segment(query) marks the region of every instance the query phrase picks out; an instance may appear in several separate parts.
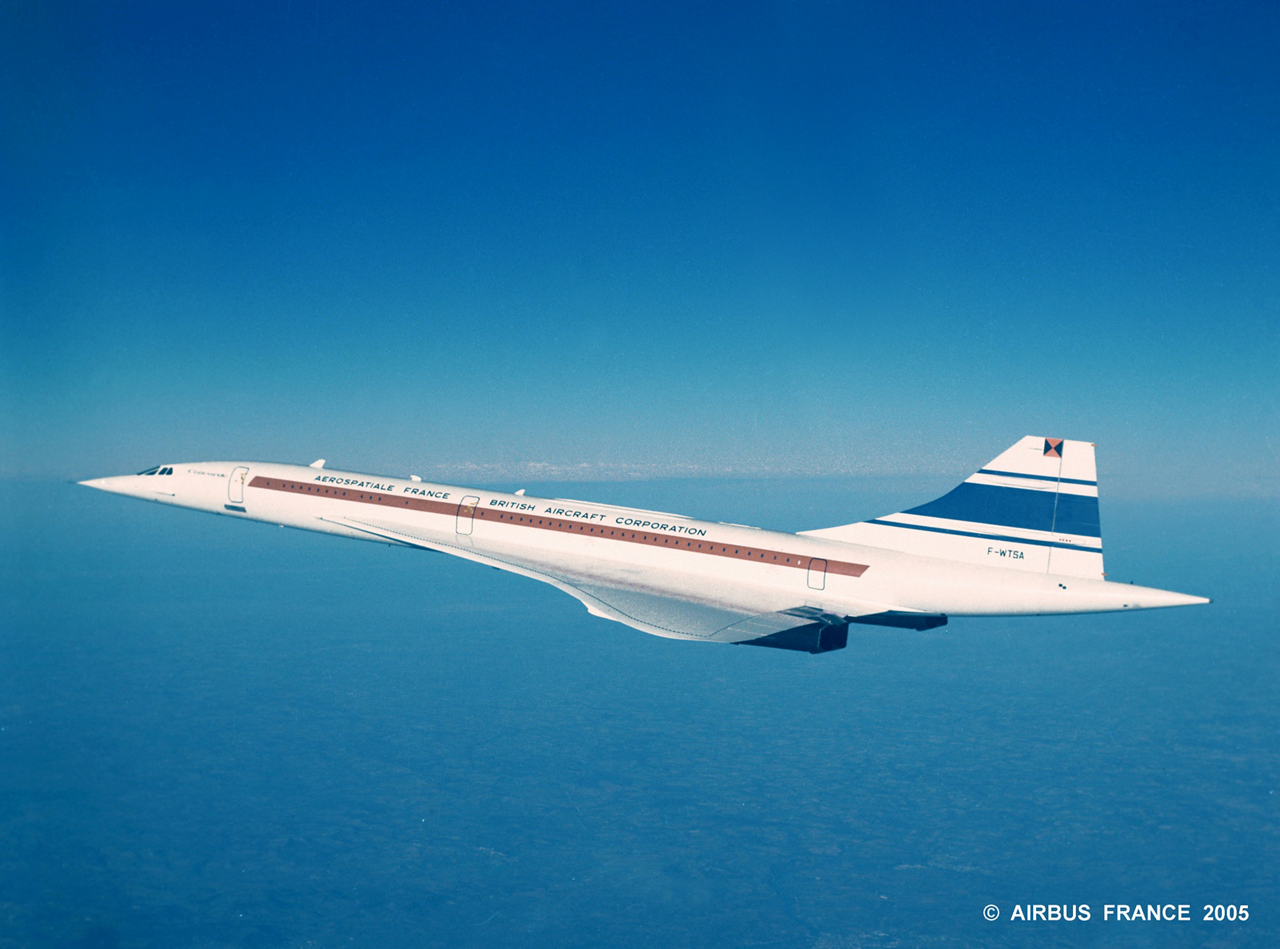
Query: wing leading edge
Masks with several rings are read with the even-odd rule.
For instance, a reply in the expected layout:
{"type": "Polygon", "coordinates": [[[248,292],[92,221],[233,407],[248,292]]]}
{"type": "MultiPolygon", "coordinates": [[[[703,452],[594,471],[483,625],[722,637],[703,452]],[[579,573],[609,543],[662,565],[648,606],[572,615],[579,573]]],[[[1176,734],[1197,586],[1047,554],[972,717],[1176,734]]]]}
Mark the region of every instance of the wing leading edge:
{"type": "Polygon", "coordinates": [[[615,621],[650,634],[668,638],[771,647],[816,654],[845,648],[849,623],[925,629],[947,624],[945,615],[870,607],[867,612],[856,616],[830,614],[804,605],[766,613],[727,609],[641,589],[620,586],[505,561],[470,549],[441,543],[406,531],[403,526],[343,516],[330,522],[394,543],[450,554],[550,584],[579,600],[594,615],[615,621]]]}

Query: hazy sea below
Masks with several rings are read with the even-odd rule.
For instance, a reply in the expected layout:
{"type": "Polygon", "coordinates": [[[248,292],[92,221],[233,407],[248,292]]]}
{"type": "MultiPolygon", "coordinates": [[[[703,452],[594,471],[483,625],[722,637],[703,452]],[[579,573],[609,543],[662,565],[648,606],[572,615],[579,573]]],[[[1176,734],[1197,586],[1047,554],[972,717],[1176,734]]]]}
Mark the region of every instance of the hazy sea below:
{"type": "MultiPolygon", "coordinates": [[[[1276,504],[1253,500],[1101,501],[1110,577],[1215,597],[1209,607],[1102,616],[958,620],[930,633],[854,627],[847,650],[821,656],[661,640],[594,617],[555,589],[452,558],[176,510],[61,484],[6,483],[0,514],[0,947],[567,947],[1280,946],[1277,879],[1280,745],[1276,504]],[[1104,922],[1104,904],[1189,904],[1189,922],[1104,922]],[[1089,905],[1090,921],[1011,920],[1015,904],[1089,905]],[[1249,921],[1202,922],[1204,904],[1249,905],[1249,921]]],[[[825,526],[900,509],[942,493],[948,483],[677,481],[529,486],[530,490],[791,530],[825,526]]]]}

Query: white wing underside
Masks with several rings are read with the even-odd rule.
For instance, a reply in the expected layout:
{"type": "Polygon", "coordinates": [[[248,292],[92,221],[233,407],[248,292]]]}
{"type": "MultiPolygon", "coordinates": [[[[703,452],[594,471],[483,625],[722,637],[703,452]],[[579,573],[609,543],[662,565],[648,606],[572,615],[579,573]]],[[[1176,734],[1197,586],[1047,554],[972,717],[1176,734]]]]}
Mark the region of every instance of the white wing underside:
{"type": "MultiPolygon", "coordinates": [[[[407,531],[403,526],[370,520],[344,517],[321,519],[391,542],[450,554],[550,584],[582,602],[593,615],[616,621],[650,634],[662,637],[728,643],[746,643],[802,627],[839,626],[850,619],[798,604],[793,608],[764,614],[723,608],[678,598],[659,592],[607,584],[595,579],[504,560],[463,547],[439,542],[407,531]]],[[[869,603],[858,615],[879,613],[888,607],[869,603]]]]}

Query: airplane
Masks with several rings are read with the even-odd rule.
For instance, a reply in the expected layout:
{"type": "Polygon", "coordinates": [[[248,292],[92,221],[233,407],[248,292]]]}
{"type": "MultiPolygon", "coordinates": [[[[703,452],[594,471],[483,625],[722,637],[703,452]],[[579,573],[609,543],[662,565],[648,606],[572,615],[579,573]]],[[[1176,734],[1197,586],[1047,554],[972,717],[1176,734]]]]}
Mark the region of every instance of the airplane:
{"type": "Polygon", "coordinates": [[[1027,435],[941,498],[904,511],[860,522],[791,534],[584,501],[543,498],[401,478],[326,469],[324,458],[307,465],[246,462],[168,463],[131,475],[81,481],[87,487],[171,505],[336,535],[446,553],[550,584],[580,600],[592,614],[662,637],[770,647],[818,654],[846,648],[851,624],[926,630],[946,625],[949,617],[1097,613],[1209,603],[1209,599],[1104,579],[1094,443],[1027,435]]]}

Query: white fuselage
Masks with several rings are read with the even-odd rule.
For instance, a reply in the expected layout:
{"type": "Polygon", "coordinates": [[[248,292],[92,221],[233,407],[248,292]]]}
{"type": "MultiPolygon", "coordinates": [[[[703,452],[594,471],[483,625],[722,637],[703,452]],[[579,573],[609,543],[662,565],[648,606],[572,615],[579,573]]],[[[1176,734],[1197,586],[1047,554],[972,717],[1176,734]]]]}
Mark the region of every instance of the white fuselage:
{"type": "Polygon", "coordinates": [[[170,466],[173,473],[97,479],[84,484],[112,492],[218,514],[361,539],[425,547],[537,577],[572,577],[721,608],[765,612],[805,606],[840,616],[858,616],[889,609],[956,615],[1046,614],[1115,611],[1206,602],[1201,598],[1125,584],[961,563],[817,537],[776,532],[588,502],[543,499],[489,490],[275,463],[211,462],[170,466]]]}

